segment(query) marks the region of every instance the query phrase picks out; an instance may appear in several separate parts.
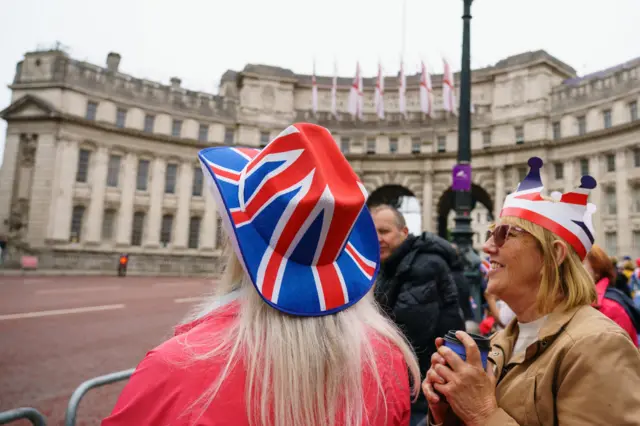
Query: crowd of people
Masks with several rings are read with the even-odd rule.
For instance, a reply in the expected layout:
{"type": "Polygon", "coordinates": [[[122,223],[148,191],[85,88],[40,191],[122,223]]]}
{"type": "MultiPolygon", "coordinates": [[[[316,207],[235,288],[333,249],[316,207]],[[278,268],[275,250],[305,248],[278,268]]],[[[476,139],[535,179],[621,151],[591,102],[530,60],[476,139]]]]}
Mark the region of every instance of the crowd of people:
{"type": "Polygon", "coordinates": [[[403,215],[393,205],[366,206],[367,192],[327,129],[303,122],[289,127],[261,150],[231,146],[204,149],[198,154],[228,237],[225,270],[209,298],[176,327],[174,337],[149,352],[136,369],[103,426],[148,425],[382,426],[449,425],[640,425],[640,353],[638,347],[640,284],[640,260],[624,259],[620,265],[595,244],[591,217],[596,208],[587,201],[596,180],[586,175],[573,193],[546,195],[540,178],[541,158],[529,159],[530,173],[506,199],[499,219],[492,225],[483,246],[484,300],[473,300],[459,248],[431,233],[409,234],[403,215]],[[474,305],[485,308],[482,323],[474,324],[474,305]]]}

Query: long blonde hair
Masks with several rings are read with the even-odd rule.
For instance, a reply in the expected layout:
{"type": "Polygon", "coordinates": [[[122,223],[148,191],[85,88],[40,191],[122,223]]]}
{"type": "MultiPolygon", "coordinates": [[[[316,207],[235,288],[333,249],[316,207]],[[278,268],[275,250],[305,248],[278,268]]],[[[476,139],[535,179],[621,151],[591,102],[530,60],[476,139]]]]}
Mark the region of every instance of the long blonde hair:
{"type": "Polygon", "coordinates": [[[379,312],[371,292],[356,304],[336,314],[319,317],[297,317],[284,314],[267,305],[259,296],[232,250],[228,250],[226,268],[214,294],[187,319],[191,320],[204,315],[217,307],[219,298],[233,291],[239,291],[240,312],[233,325],[212,335],[206,351],[194,356],[196,362],[221,357],[227,360],[218,378],[196,403],[201,403],[204,411],[218,395],[222,383],[239,362],[246,372],[245,393],[247,416],[251,425],[322,426],[335,424],[339,420],[346,426],[358,426],[371,423],[374,416],[386,415],[387,390],[395,392],[396,381],[390,386],[382,381],[378,368],[379,355],[374,352],[374,339],[383,342],[390,348],[400,349],[408,367],[412,396],[417,396],[420,386],[420,374],[416,357],[407,341],[393,323],[379,312]],[[377,391],[377,397],[384,402],[385,411],[368,413],[365,406],[365,394],[377,391]],[[372,376],[378,389],[365,389],[363,379],[364,374],[372,376]]]}
{"type": "Polygon", "coordinates": [[[541,282],[536,301],[537,311],[543,314],[548,314],[559,305],[563,305],[563,309],[568,310],[581,305],[590,305],[596,301],[596,294],[592,279],[575,250],[563,239],[545,228],[526,220],[515,217],[504,217],[500,223],[518,226],[532,235],[537,241],[543,257],[543,267],[541,273],[541,282]],[[562,262],[558,263],[554,254],[554,244],[557,240],[567,245],[567,255],[562,262]]]}

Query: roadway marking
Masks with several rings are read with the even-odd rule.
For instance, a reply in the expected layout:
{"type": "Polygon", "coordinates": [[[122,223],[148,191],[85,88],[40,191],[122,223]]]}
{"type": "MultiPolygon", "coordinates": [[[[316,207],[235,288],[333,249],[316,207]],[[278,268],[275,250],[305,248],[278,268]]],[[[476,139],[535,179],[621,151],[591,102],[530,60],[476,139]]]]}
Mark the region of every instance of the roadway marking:
{"type": "Polygon", "coordinates": [[[21,319],[44,317],[49,316],[64,315],[80,313],[104,311],[122,309],[126,306],[123,304],[116,304],[112,305],[107,305],[76,308],[54,310],[33,312],[13,314],[0,315],[0,321],[8,320],[21,319]]]}
{"type": "Polygon", "coordinates": [[[98,287],[91,287],[69,288],[52,289],[38,290],[34,293],[38,295],[62,294],[73,293],[71,294],[79,293],[83,293],[100,291],[111,290],[116,290],[121,288],[121,286],[109,286],[111,287],[103,286],[98,287]]]}
{"type": "Polygon", "coordinates": [[[187,298],[184,298],[174,299],[174,302],[177,303],[191,303],[196,302],[203,301],[207,299],[206,297],[191,297],[187,298]]]}

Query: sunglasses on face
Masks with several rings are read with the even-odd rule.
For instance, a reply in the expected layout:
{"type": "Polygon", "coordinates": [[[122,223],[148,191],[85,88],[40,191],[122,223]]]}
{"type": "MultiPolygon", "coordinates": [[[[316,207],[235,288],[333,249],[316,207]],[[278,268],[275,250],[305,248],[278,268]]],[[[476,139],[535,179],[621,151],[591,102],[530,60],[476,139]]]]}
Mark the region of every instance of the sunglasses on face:
{"type": "Polygon", "coordinates": [[[494,244],[498,247],[502,247],[508,238],[513,235],[513,231],[520,232],[526,232],[525,230],[519,227],[511,225],[506,224],[496,226],[491,230],[487,231],[486,241],[493,237],[494,244]]]}

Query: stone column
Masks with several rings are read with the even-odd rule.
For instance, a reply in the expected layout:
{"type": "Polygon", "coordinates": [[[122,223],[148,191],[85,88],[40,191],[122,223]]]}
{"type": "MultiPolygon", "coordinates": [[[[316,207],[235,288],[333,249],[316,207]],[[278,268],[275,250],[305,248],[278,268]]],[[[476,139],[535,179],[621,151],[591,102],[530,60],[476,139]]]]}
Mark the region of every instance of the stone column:
{"type": "Polygon", "coordinates": [[[153,162],[151,178],[150,195],[150,201],[148,213],[147,225],[144,234],[144,245],[147,247],[159,247],[159,242],[163,199],[164,195],[166,163],[164,159],[160,158],[155,158],[153,162]]]}
{"type": "Polygon", "coordinates": [[[433,170],[423,171],[423,179],[422,202],[422,230],[429,232],[434,232],[433,227],[433,170]]]}
{"type": "Polygon", "coordinates": [[[190,162],[182,162],[179,173],[178,190],[178,203],[176,217],[174,247],[179,248],[186,248],[188,240],[188,233],[190,214],[190,205],[192,194],[193,175],[194,177],[193,164],[190,162]]]}
{"type": "Polygon", "coordinates": [[[117,224],[117,233],[116,244],[119,246],[129,246],[131,241],[132,224],[133,220],[135,192],[136,188],[137,164],[137,159],[136,154],[128,153],[124,160],[123,180],[121,188],[121,196],[117,224]]]}
{"type": "Polygon", "coordinates": [[[59,141],[56,156],[60,155],[62,159],[59,174],[59,183],[57,186],[57,193],[52,203],[55,207],[55,215],[50,220],[49,229],[52,240],[63,242],[69,242],[71,222],[75,181],[79,152],[77,142],[73,141],[59,141]]]}
{"type": "Polygon", "coordinates": [[[102,146],[97,148],[94,166],[92,171],[90,180],[91,184],[91,197],[87,213],[87,223],[86,242],[94,244],[100,243],[101,239],[101,235],[107,174],[108,170],[109,154],[107,148],[102,146]]]}
{"type": "Polygon", "coordinates": [[[0,230],[8,230],[5,222],[9,217],[10,212],[15,180],[17,163],[19,154],[19,144],[20,138],[19,134],[11,133],[7,132],[2,165],[0,169],[0,230]]]}
{"type": "Polygon", "coordinates": [[[630,188],[628,183],[627,160],[627,153],[624,148],[616,152],[616,159],[615,163],[616,169],[616,191],[617,213],[617,244],[618,252],[610,255],[624,256],[632,254],[631,239],[632,232],[630,232],[631,226],[629,214],[630,212],[630,188]]]}
{"type": "Polygon", "coordinates": [[[602,155],[597,155],[592,158],[592,167],[591,174],[598,184],[594,190],[592,190],[590,196],[589,194],[588,202],[595,204],[597,207],[596,213],[592,216],[592,220],[595,232],[594,238],[596,243],[604,247],[605,235],[602,216],[605,212],[606,207],[602,204],[602,185],[599,180],[603,173],[604,167],[602,155]]]}
{"type": "Polygon", "coordinates": [[[217,222],[217,212],[215,202],[207,183],[205,182],[204,192],[205,212],[201,224],[200,247],[202,251],[212,251],[216,248],[215,243],[218,231],[216,226],[217,222]]]}
{"type": "Polygon", "coordinates": [[[576,170],[576,160],[570,159],[565,162],[563,166],[564,170],[564,179],[565,183],[563,192],[565,193],[573,190],[579,186],[579,179],[577,176],[578,174],[576,170]]]}
{"type": "Polygon", "coordinates": [[[495,183],[495,187],[494,208],[493,217],[495,221],[499,219],[501,210],[504,203],[505,195],[505,184],[504,169],[501,167],[497,167],[494,169],[495,177],[494,176],[495,183]]]}

